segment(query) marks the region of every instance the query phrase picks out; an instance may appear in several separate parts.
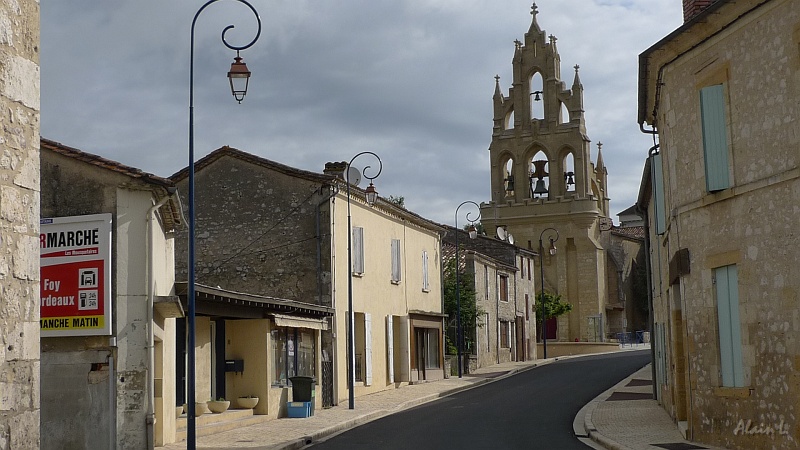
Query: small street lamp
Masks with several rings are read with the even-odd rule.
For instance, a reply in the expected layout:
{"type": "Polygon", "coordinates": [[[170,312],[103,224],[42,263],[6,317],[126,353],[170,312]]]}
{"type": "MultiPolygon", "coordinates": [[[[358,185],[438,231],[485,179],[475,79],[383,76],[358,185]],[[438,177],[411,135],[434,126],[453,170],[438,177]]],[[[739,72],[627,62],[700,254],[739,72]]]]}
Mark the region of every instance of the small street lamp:
{"type": "MultiPolygon", "coordinates": [[[[347,322],[348,326],[346,339],[347,343],[347,356],[348,360],[347,371],[347,376],[349,396],[348,401],[349,409],[354,409],[355,362],[354,333],[353,281],[352,242],[351,209],[350,180],[350,169],[355,159],[362,155],[368,154],[377,159],[379,165],[377,172],[374,176],[368,176],[367,172],[372,166],[365,166],[362,172],[365,178],[371,181],[365,191],[365,200],[371,208],[377,200],[378,194],[372,182],[376,178],[379,176],[382,170],[382,162],[379,156],[373,152],[365,151],[357,154],[352,158],[345,169],[347,201],[348,252],[348,266],[349,270],[348,285],[348,303],[347,322]]],[[[358,179],[353,181],[357,183],[358,179]]]]}
{"type": "MultiPolygon", "coordinates": [[[[195,29],[196,22],[200,14],[205,8],[220,0],[209,0],[197,11],[193,19],[191,29],[190,54],[189,140],[188,151],[189,162],[188,187],[189,228],[188,233],[188,261],[187,265],[188,281],[187,301],[188,305],[187,318],[188,339],[187,344],[187,450],[195,450],[196,446],[195,393],[196,382],[195,321],[195,216],[194,181],[195,170],[194,159],[194,119],[193,115],[194,103],[194,51],[195,29]]],[[[252,5],[245,0],[235,0],[246,5],[255,15],[258,25],[256,36],[247,44],[243,46],[235,46],[228,43],[225,37],[227,31],[235,26],[229,25],[224,28],[221,36],[224,45],[237,53],[228,75],[233,96],[240,104],[246,94],[250,73],[238,53],[252,46],[260,36],[261,30],[261,21],[258,13],[252,5]]]]}
{"type": "MultiPolygon", "coordinates": [[[[462,347],[463,335],[461,321],[460,290],[459,267],[460,269],[459,250],[458,237],[460,233],[458,226],[458,212],[460,208],[466,204],[474,205],[479,211],[480,207],[478,204],[472,201],[464,201],[456,208],[455,215],[455,243],[456,247],[455,262],[455,273],[456,279],[455,288],[457,304],[457,334],[456,338],[457,342],[458,361],[458,377],[462,378],[463,374],[462,353],[462,347]]],[[[474,219],[470,219],[470,213],[468,212],[465,217],[469,223],[468,232],[470,239],[475,239],[477,236],[477,230],[473,223],[481,219],[480,212],[478,212],[478,217],[474,219]]]]}
{"type": "Polygon", "coordinates": [[[553,228],[546,228],[541,232],[539,240],[539,251],[540,273],[541,289],[542,315],[542,331],[543,353],[543,359],[547,359],[547,311],[545,301],[544,279],[543,260],[544,247],[543,246],[543,236],[547,231],[551,231],[555,233],[555,238],[551,237],[549,238],[550,242],[549,255],[554,256],[557,250],[555,243],[559,239],[559,234],[557,230],[553,228]]]}

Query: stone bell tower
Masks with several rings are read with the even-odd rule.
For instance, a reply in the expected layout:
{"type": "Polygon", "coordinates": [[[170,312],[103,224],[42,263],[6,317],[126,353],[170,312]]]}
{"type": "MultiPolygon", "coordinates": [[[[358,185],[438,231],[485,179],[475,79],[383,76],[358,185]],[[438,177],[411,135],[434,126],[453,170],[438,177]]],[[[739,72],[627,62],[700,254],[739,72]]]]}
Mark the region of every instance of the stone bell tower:
{"type": "MultiPolygon", "coordinates": [[[[605,336],[607,295],[605,251],[599,241],[600,227],[610,226],[606,171],[599,142],[596,164],[592,163],[590,141],[586,133],[583,104],[583,88],[579,76],[579,65],[574,65],[574,78],[569,89],[561,78],[560,59],[554,35],[547,36],[537,22],[537,8],[535,2],[532,7],[532,23],[522,42],[514,41],[512,85],[506,97],[502,93],[499,76],[495,77],[493,130],[490,148],[492,201],[481,205],[481,219],[488,233],[497,232],[498,237],[512,236],[517,245],[538,251],[540,235],[544,243],[544,286],[546,291],[559,294],[574,307],[572,312],[548,324],[548,339],[599,341],[605,336]],[[557,254],[549,255],[550,239],[557,235],[547,228],[558,230],[557,254]]],[[[535,272],[537,293],[541,290],[538,258],[535,272]]]]}

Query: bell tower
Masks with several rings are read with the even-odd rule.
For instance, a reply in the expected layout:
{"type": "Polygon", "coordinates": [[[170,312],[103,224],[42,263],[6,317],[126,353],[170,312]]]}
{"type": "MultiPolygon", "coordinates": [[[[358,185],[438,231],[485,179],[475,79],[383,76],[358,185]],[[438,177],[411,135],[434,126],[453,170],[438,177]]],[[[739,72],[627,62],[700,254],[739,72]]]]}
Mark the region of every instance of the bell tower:
{"type": "MultiPolygon", "coordinates": [[[[561,78],[561,61],[555,35],[546,35],[537,22],[538,9],[535,2],[531,8],[532,22],[523,42],[515,40],[512,60],[513,78],[507,95],[503,94],[499,76],[495,76],[492,140],[489,147],[491,168],[491,201],[481,205],[482,222],[488,233],[504,228],[498,236],[512,234],[518,245],[538,251],[540,238],[545,242],[544,267],[544,291],[559,294],[574,307],[572,312],[558,319],[557,328],[548,323],[548,338],[565,341],[584,340],[602,340],[604,336],[605,308],[607,302],[605,268],[605,252],[599,241],[600,223],[609,221],[609,200],[607,194],[607,172],[602,159],[602,144],[597,144],[597,164],[591,161],[591,142],[587,136],[584,116],[583,87],[579,75],[580,67],[576,63],[570,88],[561,78]],[[552,231],[543,237],[541,233],[549,228],[557,230],[559,238],[556,242],[558,249],[554,256],[547,251],[552,231]],[[554,337],[551,328],[557,329],[554,337]]],[[[541,291],[537,258],[537,294],[541,291]]]]}

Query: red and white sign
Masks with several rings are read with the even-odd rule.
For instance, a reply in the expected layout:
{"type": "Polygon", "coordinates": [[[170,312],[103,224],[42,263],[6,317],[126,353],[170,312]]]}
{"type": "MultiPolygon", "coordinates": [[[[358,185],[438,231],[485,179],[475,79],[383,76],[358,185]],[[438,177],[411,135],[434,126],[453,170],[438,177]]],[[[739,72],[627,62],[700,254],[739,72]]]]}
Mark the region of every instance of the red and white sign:
{"type": "Polygon", "coordinates": [[[110,293],[111,271],[111,214],[90,215],[41,219],[40,224],[40,328],[42,337],[111,335],[111,297],[110,293]]]}

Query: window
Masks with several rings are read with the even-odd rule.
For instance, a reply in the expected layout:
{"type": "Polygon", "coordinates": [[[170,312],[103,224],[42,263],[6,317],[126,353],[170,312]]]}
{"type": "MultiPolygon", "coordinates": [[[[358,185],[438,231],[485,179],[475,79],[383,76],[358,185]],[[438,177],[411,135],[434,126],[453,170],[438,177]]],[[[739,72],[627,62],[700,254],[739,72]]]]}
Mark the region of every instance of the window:
{"type": "Polygon", "coordinates": [[[529,320],[530,311],[529,298],[529,294],[526,293],[525,296],[525,314],[526,320],[529,320]]]}
{"type": "Polygon", "coordinates": [[[728,157],[727,127],[725,110],[724,89],[724,84],[717,84],[700,89],[701,117],[706,180],[707,191],[714,192],[730,187],[730,179],[728,157]]]}
{"type": "Polygon", "coordinates": [[[520,258],[520,278],[523,279],[524,279],[525,275],[524,259],[521,255],[520,258]]]}
{"type": "Polygon", "coordinates": [[[499,326],[500,337],[500,348],[510,348],[509,344],[510,340],[509,332],[510,332],[509,322],[505,321],[499,321],[500,327],[499,326]]]}
{"type": "Polygon", "coordinates": [[[484,273],[485,295],[486,300],[488,301],[490,297],[489,273],[489,269],[488,265],[484,265],[485,272],[484,273]]]}
{"type": "Polygon", "coordinates": [[[424,340],[423,344],[424,348],[425,369],[436,369],[440,368],[440,363],[439,340],[440,333],[439,329],[425,328],[423,332],[424,340]]]}
{"type": "Polygon", "coordinates": [[[423,250],[422,255],[422,269],[423,273],[422,274],[423,278],[422,281],[423,285],[422,287],[423,291],[428,292],[430,289],[428,273],[428,256],[427,251],[423,250]]]}
{"type": "Polygon", "coordinates": [[[531,278],[531,259],[527,259],[527,269],[528,279],[530,282],[531,278]]]}
{"type": "Polygon", "coordinates": [[[391,248],[392,270],[392,282],[396,284],[401,281],[401,258],[400,239],[391,239],[391,248]]]}
{"type": "Polygon", "coordinates": [[[353,227],[352,234],[353,246],[352,251],[353,265],[352,269],[354,274],[363,274],[365,269],[364,260],[364,252],[363,231],[363,227],[353,227]]]}
{"type": "Polygon", "coordinates": [[[507,302],[509,301],[508,290],[508,276],[504,275],[500,275],[499,280],[499,296],[500,301],[507,302]]]}
{"type": "Polygon", "coordinates": [[[744,387],[744,376],[742,356],[742,347],[741,326],[739,314],[738,283],[737,265],[729,265],[714,269],[714,281],[716,288],[716,296],[718,312],[720,351],[720,363],[722,379],[722,385],[726,387],[744,387]]]}
{"type": "Polygon", "coordinates": [[[315,350],[316,342],[314,332],[310,330],[282,327],[271,330],[272,348],[271,356],[273,371],[272,386],[288,386],[288,379],[294,376],[315,376],[315,350]]]}

